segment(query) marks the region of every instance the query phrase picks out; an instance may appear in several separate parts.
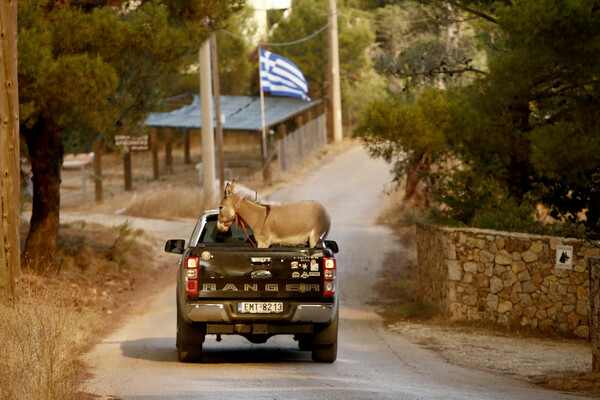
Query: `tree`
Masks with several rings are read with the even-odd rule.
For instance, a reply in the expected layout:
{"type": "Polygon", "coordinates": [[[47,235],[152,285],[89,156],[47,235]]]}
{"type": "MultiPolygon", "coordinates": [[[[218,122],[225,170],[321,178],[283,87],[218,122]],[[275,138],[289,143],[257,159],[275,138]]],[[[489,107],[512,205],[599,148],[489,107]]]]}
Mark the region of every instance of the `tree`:
{"type": "Polygon", "coordinates": [[[416,190],[424,179],[428,184],[424,191],[430,190],[434,184],[432,170],[439,173],[445,165],[454,166],[448,161],[455,156],[452,152],[454,144],[450,142],[462,132],[476,130],[478,116],[466,101],[454,97],[454,92],[435,89],[428,89],[421,94],[415,103],[406,102],[402,104],[397,100],[378,100],[366,107],[354,132],[355,137],[361,138],[372,157],[379,157],[391,164],[395,181],[399,184],[405,180],[406,184],[405,201],[409,201],[416,194],[418,204],[426,205],[430,202],[427,193],[420,193],[416,190]]]}
{"type": "MultiPolygon", "coordinates": [[[[353,88],[367,72],[371,66],[371,62],[367,56],[366,49],[373,43],[374,35],[366,14],[359,10],[339,7],[338,13],[340,74],[342,82],[342,87],[353,88]]],[[[327,83],[329,78],[328,65],[328,40],[325,31],[318,35],[300,43],[288,46],[277,46],[273,51],[291,60],[301,69],[309,84],[309,96],[313,98],[327,98],[327,83]]],[[[328,2],[313,0],[294,0],[292,4],[291,13],[276,25],[268,41],[274,43],[285,43],[307,37],[326,25],[328,18],[328,2]]],[[[351,94],[349,90],[342,93],[343,104],[351,94]]]]}
{"type": "Polygon", "coordinates": [[[76,134],[87,137],[102,135],[108,138],[120,131],[135,133],[139,131],[138,124],[157,104],[161,96],[161,84],[165,76],[177,70],[181,57],[198,49],[200,42],[239,6],[239,0],[213,1],[147,0],[134,5],[128,2],[96,0],[55,1],[51,0],[31,0],[19,2],[19,65],[21,132],[25,140],[33,174],[33,206],[30,227],[23,254],[24,261],[37,271],[53,269],[57,246],[60,199],[60,177],[63,155],[63,136],[76,134]]]}
{"type": "MultiPolygon", "coordinates": [[[[256,28],[252,14],[253,10],[251,6],[246,4],[242,9],[231,14],[227,20],[222,22],[222,26],[227,32],[216,30],[221,90],[221,95],[247,95],[251,94],[252,75],[257,68],[257,62],[253,62],[250,58],[253,49],[248,41],[241,38],[253,36],[256,28]]],[[[197,93],[199,85],[197,68],[190,68],[198,65],[198,53],[187,55],[181,65],[180,70],[167,78],[166,86],[167,96],[176,96],[185,93],[197,93]]]]}
{"type": "Polygon", "coordinates": [[[495,177],[507,185],[509,196],[520,202],[526,195],[546,205],[555,217],[579,222],[581,213],[588,206],[592,174],[600,168],[600,149],[597,137],[598,121],[593,117],[599,110],[597,78],[600,72],[600,61],[597,56],[600,34],[598,7],[594,1],[571,2],[558,0],[530,1],[523,0],[507,5],[500,5],[494,10],[497,34],[490,46],[489,74],[475,83],[471,92],[472,104],[486,116],[487,122],[478,141],[468,141],[463,152],[477,170],[489,170],[489,161],[493,159],[496,165],[495,177]]]}
{"type": "MultiPolygon", "coordinates": [[[[501,1],[479,0],[449,0],[440,4],[450,3],[462,10],[463,17],[478,18],[470,23],[475,30],[479,48],[486,49],[487,66],[473,73],[463,86],[446,95],[448,101],[463,103],[458,109],[467,110],[472,117],[463,129],[439,129],[443,134],[448,154],[452,154],[454,168],[445,170],[444,181],[437,180],[438,197],[446,207],[452,208],[461,222],[469,224],[482,220],[481,215],[511,204],[516,216],[535,212],[535,206],[541,203],[549,209],[555,218],[580,223],[589,203],[594,174],[600,170],[600,143],[597,136],[599,125],[596,116],[600,110],[598,77],[600,73],[600,60],[597,56],[600,44],[600,8],[595,1],[535,0],[501,1]],[[479,194],[477,203],[461,201],[474,192],[472,187],[487,188],[479,194]],[[478,212],[469,212],[468,207],[478,207],[478,212]]],[[[464,117],[464,113],[450,115],[451,120],[464,117]]],[[[460,126],[457,120],[450,125],[460,126]]]]}
{"type": "MultiPolygon", "coordinates": [[[[220,31],[217,32],[218,50],[218,57],[220,66],[219,71],[221,87],[221,93],[229,95],[250,95],[252,76],[257,69],[257,64],[250,59],[252,48],[248,41],[240,39],[220,31]]],[[[246,6],[243,10],[232,15],[225,23],[225,29],[232,33],[242,37],[252,37],[257,28],[253,23],[253,10],[250,6],[246,6]]]]}

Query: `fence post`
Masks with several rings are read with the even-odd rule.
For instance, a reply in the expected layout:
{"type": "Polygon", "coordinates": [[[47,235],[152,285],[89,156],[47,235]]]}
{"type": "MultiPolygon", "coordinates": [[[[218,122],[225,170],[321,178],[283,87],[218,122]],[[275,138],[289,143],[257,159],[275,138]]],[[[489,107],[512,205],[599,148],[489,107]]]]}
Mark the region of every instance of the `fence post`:
{"type": "Polygon", "coordinates": [[[153,180],[159,180],[159,168],[158,145],[158,132],[156,127],[151,127],[151,150],[152,156],[153,176],[153,180]]]}
{"type": "Polygon", "coordinates": [[[173,165],[172,148],[173,134],[173,130],[170,128],[165,128],[166,137],[165,152],[165,162],[168,174],[173,174],[173,165]]]}
{"type": "Polygon", "coordinates": [[[187,165],[191,164],[190,147],[190,132],[187,128],[183,130],[184,138],[184,164],[187,165]]]}
{"type": "Polygon", "coordinates": [[[125,191],[132,191],[132,176],[131,157],[131,153],[130,149],[126,146],[126,152],[123,157],[124,167],[124,187],[125,191]]]}
{"type": "Polygon", "coordinates": [[[283,124],[278,125],[279,141],[279,157],[280,171],[283,172],[287,170],[287,164],[286,160],[287,156],[286,147],[286,126],[283,124]]]}
{"type": "Polygon", "coordinates": [[[93,144],[94,157],[93,166],[94,171],[95,191],[95,199],[96,203],[102,203],[103,199],[103,192],[102,169],[102,142],[100,139],[96,139],[93,144]]]}
{"type": "Polygon", "coordinates": [[[592,353],[592,370],[596,372],[600,372],[600,300],[600,257],[589,257],[588,262],[590,288],[589,292],[590,308],[590,337],[592,353]]]}
{"type": "Polygon", "coordinates": [[[297,143],[298,161],[299,159],[298,163],[301,163],[304,159],[303,137],[302,136],[302,127],[304,123],[304,119],[302,115],[298,115],[295,119],[296,121],[297,143]]]}

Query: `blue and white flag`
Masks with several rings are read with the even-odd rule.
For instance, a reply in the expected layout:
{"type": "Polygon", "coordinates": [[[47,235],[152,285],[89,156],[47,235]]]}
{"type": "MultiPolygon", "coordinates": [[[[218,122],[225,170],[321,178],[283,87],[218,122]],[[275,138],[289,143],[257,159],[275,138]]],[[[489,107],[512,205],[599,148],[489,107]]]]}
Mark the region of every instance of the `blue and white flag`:
{"type": "Polygon", "coordinates": [[[308,84],[300,69],[291,61],[281,56],[266,50],[260,48],[260,75],[262,90],[276,96],[296,97],[302,99],[310,101],[311,99],[307,96],[308,90],[308,84]]]}

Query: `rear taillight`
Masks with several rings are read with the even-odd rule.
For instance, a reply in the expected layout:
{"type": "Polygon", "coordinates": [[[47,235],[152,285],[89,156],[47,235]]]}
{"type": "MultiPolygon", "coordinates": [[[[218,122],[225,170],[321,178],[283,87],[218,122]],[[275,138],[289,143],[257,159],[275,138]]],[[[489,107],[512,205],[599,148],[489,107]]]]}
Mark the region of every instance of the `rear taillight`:
{"type": "Polygon", "coordinates": [[[323,295],[327,296],[331,296],[335,294],[336,265],[336,262],[334,258],[324,258],[323,261],[323,295]]]}
{"type": "Polygon", "coordinates": [[[186,287],[186,293],[189,295],[198,295],[199,291],[198,285],[199,257],[187,257],[185,261],[184,275],[186,287]]]}

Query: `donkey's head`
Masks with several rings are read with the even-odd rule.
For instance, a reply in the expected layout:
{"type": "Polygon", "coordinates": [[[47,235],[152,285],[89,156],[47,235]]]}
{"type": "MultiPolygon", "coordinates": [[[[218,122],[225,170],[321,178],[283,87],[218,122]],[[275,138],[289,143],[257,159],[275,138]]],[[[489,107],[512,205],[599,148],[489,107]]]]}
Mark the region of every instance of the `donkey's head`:
{"type": "Polygon", "coordinates": [[[219,214],[217,227],[219,231],[223,232],[227,231],[235,219],[238,211],[240,197],[237,193],[237,185],[234,178],[230,184],[227,184],[224,191],[224,195],[219,206],[219,214]]]}

